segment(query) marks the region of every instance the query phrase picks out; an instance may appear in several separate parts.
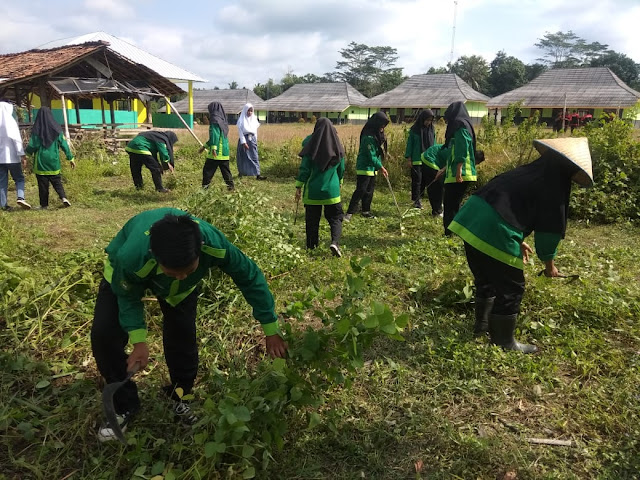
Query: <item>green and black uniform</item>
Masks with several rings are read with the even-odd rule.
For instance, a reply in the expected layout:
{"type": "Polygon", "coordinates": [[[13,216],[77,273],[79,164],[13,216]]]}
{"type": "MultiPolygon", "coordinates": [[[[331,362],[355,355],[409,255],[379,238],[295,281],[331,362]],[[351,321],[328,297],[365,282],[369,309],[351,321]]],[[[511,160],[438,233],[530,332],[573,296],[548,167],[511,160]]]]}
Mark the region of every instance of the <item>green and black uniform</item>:
{"type": "Polygon", "coordinates": [[[302,188],[302,198],[305,210],[307,248],[315,248],[318,244],[318,232],[320,219],[323,209],[331,230],[331,243],[337,246],[341,237],[343,212],[341,201],[341,189],[345,169],[344,150],[330,121],[322,117],[317,121],[313,134],[306,137],[302,143],[301,162],[295,184],[296,188],[302,188]]]}
{"type": "Polygon", "coordinates": [[[386,147],[386,139],[383,131],[379,131],[389,123],[389,119],[384,112],[377,112],[367,121],[362,130],[360,136],[360,143],[358,155],[356,163],[356,170],[357,178],[356,189],[353,194],[347,210],[347,214],[354,214],[362,201],[362,213],[370,213],[371,205],[375,188],[375,177],[378,171],[383,167],[382,160],[384,157],[384,150],[386,147]]]}
{"type": "Polygon", "coordinates": [[[475,161],[475,152],[476,142],[474,129],[464,103],[460,102],[454,102],[445,110],[444,117],[447,122],[447,128],[445,134],[445,146],[448,150],[448,157],[446,167],[444,183],[444,211],[443,220],[445,235],[449,235],[448,226],[460,208],[461,203],[468,186],[477,180],[475,161]],[[459,184],[457,181],[457,172],[460,167],[462,180],[459,184]]]}
{"type": "MultiPolygon", "coordinates": [[[[425,189],[430,183],[433,177],[429,178],[431,172],[423,167],[422,154],[429,148],[435,144],[435,130],[432,121],[425,126],[426,121],[433,120],[434,115],[431,110],[427,109],[420,112],[416,120],[409,131],[405,153],[405,158],[411,162],[411,198],[412,202],[416,208],[422,208],[421,199],[425,189]]],[[[440,210],[442,201],[440,199],[440,210]]]]}
{"type": "Polygon", "coordinates": [[[229,148],[228,133],[229,129],[226,114],[222,105],[218,102],[213,102],[208,105],[210,123],[209,130],[209,138],[205,145],[205,149],[207,154],[203,170],[203,176],[202,185],[205,189],[209,185],[217,169],[220,168],[224,180],[229,190],[234,190],[234,183],[232,174],[229,167],[229,148]]]}
{"type": "MultiPolygon", "coordinates": [[[[192,218],[199,225],[203,240],[197,270],[183,280],[177,280],[164,274],[150,249],[150,227],[168,214],[185,215],[183,211],[171,208],[161,208],[140,213],[129,220],[108,246],[103,279],[97,299],[91,337],[93,352],[99,369],[107,383],[123,380],[126,375],[126,355],[123,350],[128,342],[133,344],[146,341],[147,329],[142,299],[148,290],[157,298],[164,317],[163,326],[164,351],[172,383],[187,393],[191,390],[197,373],[198,361],[195,326],[198,292],[197,286],[212,268],[218,268],[229,275],[253,309],[253,315],[261,324],[266,336],[278,333],[277,317],[274,310],[274,300],[263,274],[256,264],[228,241],[222,233],[204,220],[192,218]]],[[[135,385],[131,381],[119,390],[114,398],[117,413],[134,412],[140,406],[135,385]]]]}
{"type": "Polygon", "coordinates": [[[151,174],[155,189],[161,192],[166,191],[162,183],[162,176],[163,170],[169,169],[169,164],[174,166],[173,146],[177,140],[177,136],[174,132],[168,131],[164,132],[156,131],[150,131],[141,133],[131,140],[126,146],[125,151],[129,154],[130,162],[130,168],[134,185],[138,189],[143,189],[142,167],[144,166],[148,168],[151,174]]]}
{"type": "MultiPolygon", "coordinates": [[[[447,148],[440,144],[435,144],[427,149],[421,156],[422,166],[422,182],[426,187],[427,192],[432,211],[432,216],[438,216],[442,214],[443,210],[444,180],[444,175],[436,180],[436,176],[441,168],[445,167],[449,153],[447,148]]],[[[420,197],[424,192],[424,187],[421,187],[420,197]]]]}

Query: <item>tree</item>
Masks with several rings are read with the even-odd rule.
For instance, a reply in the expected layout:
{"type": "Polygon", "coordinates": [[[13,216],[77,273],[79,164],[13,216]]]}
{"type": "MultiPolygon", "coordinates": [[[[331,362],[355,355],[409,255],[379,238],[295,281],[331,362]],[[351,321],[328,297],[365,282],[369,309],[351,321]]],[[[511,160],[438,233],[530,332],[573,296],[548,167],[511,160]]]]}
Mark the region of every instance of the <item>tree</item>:
{"type": "Polygon", "coordinates": [[[492,96],[496,96],[522,86],[526,83],[526,69],[524,63],[518,59],[512,56],[507,56],[504,51],[499,51],[490,65],[490,74],[488,80],[489,88],[489,92],[492,96]]]}
{"type": "Polygon", "coordinates": [[[596,67],[608,67],[624,82],[632,88],[638,90],[640,87],[640,64],[635,63],[634,60],[624,54],[610,50],[601,56],[592,60],[589,66],[596,67]]]}
{"type": "Polygon", "coordinates": [[[607,50],[608,45],[597,42],[588,43],[570,30],[566,32],[559,31],[555,33],[546,32],[544,36],[534,45],[544,51],[543,58],[537,59],[554,68],[567,68],[587,65],[592,61],[602,55],[607,50]]]}
{"type": "Polygon", "coordinates": [[[276,97],[282,93],[282,89],[281,85],[275,83],[273,79],[269,77],[269,80],[264,84],[258,84],[253,87],[254,93],[264,100],[276,97]]]}
{"type": "Polygon", "coordinates": [[[549,68],[544,64],[538,63],[533,63],[535,64],[525,65],[525,71],[526,81],[529,82],[536,78],[541,74],[549,68]]]}
{"type": "Polygon", "coordinates": [[[238,89],[238,84],[235,80],[228,84],[229,89],[233,90],[238,89]]]}
{"type": "Polygon", "coordinates": [[[402,68],[393,67],[398,58],[397,49],[387,46],[377,46],[371,47],[367,45],[351,42],[348,46],[340,51],[343,60],[337,62],[334,78],[338,80],[347,82],[367,96],[374,95],[383,91],[383,83],[385,88],[393,88],[403,81],[402,68]]]}
{"type": "Polygon", "coordinates": [[[451,73],[449,67],[430,67],[427,72],[427,74],[444,74],[451,73]]]}
{"type": "Polygon", "coordinates": [[[477,55],[459,57],[451,67],[451,72],[456,74],[477,91],[484,93],[487,91],[489,72],[489,67],[485,59],[477,55]]]}

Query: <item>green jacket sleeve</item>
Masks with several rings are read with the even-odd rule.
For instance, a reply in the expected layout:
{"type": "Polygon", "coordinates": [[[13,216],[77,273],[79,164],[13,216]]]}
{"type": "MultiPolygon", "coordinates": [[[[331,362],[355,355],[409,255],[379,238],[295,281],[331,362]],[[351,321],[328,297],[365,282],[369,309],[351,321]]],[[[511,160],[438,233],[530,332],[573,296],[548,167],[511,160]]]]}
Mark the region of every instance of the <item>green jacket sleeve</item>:
{"type": "Polygon", "coordinates": [[[309,156],[305,155],[302,159],[299,169],[298,175],[296,179],[296,185],[295,183],[296,188],[302,187],[308,180],[310,176],[312,164],[311,160],[309,156]]]}
{"type": "Polygon", "coordinates": [[[147,333],[147,328],[144,319],[144,310],[142,298],[146,289],[146,286],[143,280],[135,276],[135,274],[124,269],[119,265],[117,259],[112,263],[113,271],[111,282],[111,286],[113,293],[117,296],[119,312],[119,322],[122,328],[128,333],[130,343],[137,343],[146,341],[147,333]]]}
{"type": "Polygon", "coordinates": [[[451,157],[452,164],[457,165],[463,163],[465,163],[469,154],[469,150],[473,143],[471,136],[466,128],[459,128],[455,133],[453,139],[453,143],[454,145],[452,159],[451,157]]]}
{"type": "Polygon", "coordinates": [[[159,156],[161,161],[168,163],[170,159],[169,153],[166,146],[163,142],[157,142],[156,144],[159,156]]]}
{"type": "Polygon", "coordinates": [[[365,137],[364,141],[366,142],[366,151],[369,158],[369,161],[374,167],[377,170],[381,169],[383,166],[380,158],[379,158],[375,141],[372,137],[365,137]]]}
{"type": "Polygon", "coordinates": [[[341,186],[343,183],[344,174],[345,170],[345,161],[344,157],[342,157],[337,167],[337,174],[340,181],[341,186]]]}
{"type": "Polygon", "coordinates": [[[58,138],[59,143],[60,147],[63,151],[65,154],[66,158],[70,161],[74,159],[74,157],[65,138],[63,134],[61,133],[58,138]]]}
{"type": "Polygon", "coordinates": [[[417,135],[410,131],[408,136],[406,148],[405,153],[405,158],[409,159],[412,163],[417,164],[421,164],[421,140],[417,135]]]}
{"type": "Polygon", "coordinates": [[[210,125],[209,132],[209,137],[208,146],[210,146],[212,150],[216,152],[216,156],[218,153],[218,146],[220,142],[221,131],[218,125],[212,124],[214,125],[210,125]]]}
{"type": "Polygon", "coordinates": [[[225,247],[227,252],[223,262],[220,266],[221,270],[230,276],[243,295],[246,300],[253,308],[253,315],[261,324],[264,331],[265,335],[272,335],[278,332],[277,316],[275,313],[275,302],[266,280],[262,272],[257,265],[235,246],[228,241],[225,247]]]}
{"type": "Polygon", "coordinates": [[[537,232],[537,230],[534,235],[536,253],[541,261],[546,261],[554,259],[557,254],[557,248],[561,239],[561,235],[556,233],[537,232]]]}
{"type": "Polygon", "coordinates": [[[29,142],[25,150],[26,154],[30,155],[38,151],[38,150],[40,146],[40,142],[39,138],[35,135],[31,135],[29,141],[29,142]]]}

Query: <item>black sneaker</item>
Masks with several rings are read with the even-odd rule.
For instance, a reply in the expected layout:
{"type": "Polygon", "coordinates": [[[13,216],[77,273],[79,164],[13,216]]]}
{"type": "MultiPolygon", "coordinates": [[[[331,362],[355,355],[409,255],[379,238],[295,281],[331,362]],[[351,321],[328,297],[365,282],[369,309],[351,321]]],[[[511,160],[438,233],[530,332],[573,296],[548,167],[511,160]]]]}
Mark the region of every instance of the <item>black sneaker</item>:
{"type": "Polygon", "coordinates": [[[163,188],[156,191],[159,193],[170,193],[171,190],[170,190],[166,188],[163,188]]]}
{"type": "Polygon", "coordinates": [[[174,415],[176,420],[186,425],[193,425],[198,422],[199,418],[193,413],[188,403],[182,402],[176,402],[174,409],[174,415]]]}
{"type": "Polygon", "coordinates": [[[266,177],[261,175],[257,175],[256,178],[258,180],[265,180],[268,178],[266,177]]]}
{"type": "Polygon", "coordinates": [[[366,218],[375,219],[376,217],[369,211],[365,212],[362,212],[362,217],[366,218]]]}
{"type": "Polygon", "coordinates": [[[329,247],[334,257],[342,257],[342,254],[337,244],[332,243],[329,247]]]}
{"type": "MultiPolygon", "coordinates": [[[[106,442],[115,440],[119,440],[118,439],[113,429],[110,427],[106,421],[101,424],[97,434],[99,442],[106,442]]],[[[116,417],[123,433],[125,433],[128,424],[131,420],[134,415],[129,412],[125,412],[127,413],[117,415],[116,417]]]]}

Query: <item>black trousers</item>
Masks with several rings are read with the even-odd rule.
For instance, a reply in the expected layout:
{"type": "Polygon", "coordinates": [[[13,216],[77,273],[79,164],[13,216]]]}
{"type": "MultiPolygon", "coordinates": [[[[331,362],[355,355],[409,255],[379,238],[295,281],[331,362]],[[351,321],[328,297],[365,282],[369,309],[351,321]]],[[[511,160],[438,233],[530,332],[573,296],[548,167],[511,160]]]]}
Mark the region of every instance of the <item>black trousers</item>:
{"type": "Polygon", "coordinates": [[[470,182],[462,182],[460,183],[450,183],[444,184],[444,209],[443,222],[445,235],[449,235],[453,234],[448,230],[448,227],[459,210],[463,197],[470,182]]]}
{"type": "Polygon", "coordinates": [[[152,179],[156,190],[163,190],[162,176],[163,170],[158,160],[151,155],[145,155],[129,152],[128,151],[130,162],[130,169],[133,181],[136,188],[140,189],[143,187],[142,168],[144,166],[148,168],[151,173],[152,179]]]}
{"type": "Polygon", "coordinates": [[[525,280],[523,270],[512,267],[481,252],[465,242],[465,251],[469,267],[474,277],[477,298],[490,298],[496,296],[491,313],[499,315],[510,315],[519,313],[525,286],[525,280]]]}
{"type": "Polygon", "coordinates": [[[432,215],[440,215],[443,211],[444,180],[444,176],[442,176],[436,181],[434,181],[438,171],[423,164],[422,167],[422,176],[420,196],[423,197],[426,186],[427,193],[432,210],[432,215]]]}
{"type": "MultiPolygon", "coordinates": [[[[174,308],[162,299],[158,299],[163,315],[163,341],[164,351],[173,389],[181,387],[187,395],[192,389],[198,371],[198,355],[195,324],[198,293],[197,289],[174,308]]],[[[126,376],[126,367],[127,355],[124,350],[128,342],[128,334],[120,327],[118,302],[117,297],[113,292],[109,283],[104,278],[100,285],[95,307],[94,317],[91,333],[91,342],[93,354],[99,371],[107,383],[123,380],[126,376]]],[[[114,406],[117,413],[135,412],[141,407],[136,385],[133,381],[129,381],[114,394],[114,406]]]]}
{"type": "Polygon", "coordinates": [[[203,169],[203,175],[202,186],[207,187],[210,183],[217,169],[219,168],[225,182],[230,190],[234,189],[234,183],[232,174],[229,167],[229,160],[206,159],[203,169]]]}
{"type": "MultiPolygon", "coordinates": [[[[307,248],[312,249],[317,247],[319,242],[319,224],[322,213],[323,205],[305,205],[306,240],[307,248]]],[[[330,226],[331,234],[331,243],[338,245],[342,231],[342,225],[343,211],[341,203],[329,205],[324,205],[324,215],[330,226]]]]}
{"type": "Polygon", "coordinates": [[[357,175],[356,189],[353,194],[348,207],[347,212],[348,214],[352,214],[356,213],[360,200],[362,203],[362,212],[370,212],[375,186],[375,176],[357,175]]]}
{"type": "Polygon", "coordinates": [[[66,197],[60,173],[56,175],[36,175],[38,185],[39,199],[41,207],[48,207],[49,201],[49,184],[51,184],[61,200],[66,197]]]}

